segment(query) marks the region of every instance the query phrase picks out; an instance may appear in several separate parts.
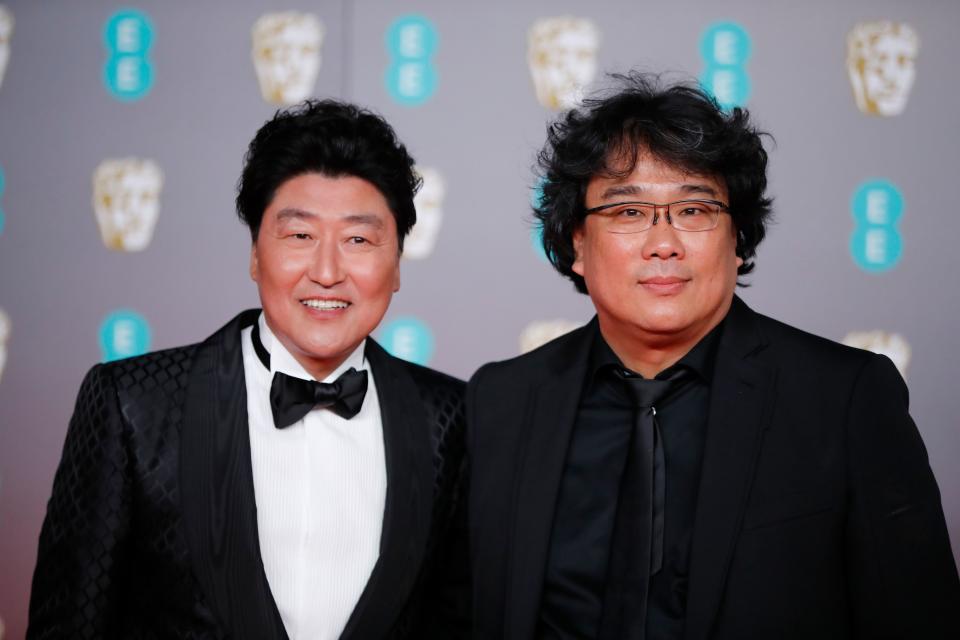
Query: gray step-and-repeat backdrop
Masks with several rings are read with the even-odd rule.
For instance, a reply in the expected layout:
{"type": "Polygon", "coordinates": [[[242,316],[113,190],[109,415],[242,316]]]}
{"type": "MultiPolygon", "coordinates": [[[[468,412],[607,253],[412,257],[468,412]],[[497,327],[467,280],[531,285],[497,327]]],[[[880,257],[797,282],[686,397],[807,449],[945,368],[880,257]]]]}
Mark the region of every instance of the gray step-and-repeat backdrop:
{"type": "Polygon", "coordinates": [[[938,479],[955,549],[960,550],[960,395],[957,391],[960,213],[958,196],[960,4],[952,1],[664,2],[643,1],[391,2],[384,0],[237,0],[226,2],[7,0],[0,7],[0,612],[10,639],[23,636],[38,531],[81,376],[93,363],[202,339],[238,311],[258,302],[247,272],[250,236],[235,218],[232,201],[245,145],[278,106],[311,96],[348,98],[383,112],[416,157],[426,185],[418,201],[420,219],[403,261],[403,286],[376,335],[393,353],[465,377],[486,360],[506,358],[590,318],[590,303],[551,270],[538,246],[528,206],[538,193],[532,166],[548,122],[586,90],[604,85],[604,73],[635,68],[698,79],[726,106],[746,105],[777,141],[771,145],[771,188],[777,217],[743,297],[756,309],[816,333],[890,355],[907,378],[916,418],[938,479]]]}

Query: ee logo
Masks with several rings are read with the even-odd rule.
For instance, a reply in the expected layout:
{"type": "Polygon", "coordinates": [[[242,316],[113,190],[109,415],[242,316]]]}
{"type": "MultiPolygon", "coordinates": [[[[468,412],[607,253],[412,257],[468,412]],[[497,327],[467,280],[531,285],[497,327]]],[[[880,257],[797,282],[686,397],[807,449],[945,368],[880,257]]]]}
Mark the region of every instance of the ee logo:
{"type": "MultiPolygon", "coordinates": [[[[549,262],[543,244],[543,228],[542,223],[538,220],[533,226],[530,233],[530,239],[534,251],[543,262],[549,262]]],[[[530,200],[531,207],[536,210],[540,207],[543,196],[543,187],[544,179],[540,178],[532,190],[530,200]]]]}
{"type": "Polygon", "coordinates": [[[544,262],[549,262],[543,244],[543,227],[541,222],[537,221],[533,226],[530,232],[530,239],[534,251],[540,260],[544,262]]]}
{"type": "Polygon", "coordinates": [[[104,363],[146,353],[150,349],[151,335],[149,324],[143,316],[131,310],[122,309],[113,312],[106,317],[101,325],[99,337],[104,363]]]}
{"type": "Polygon", "coordinates": [[[114,14],[108,19],[104,28],[104,40],[109,55],[104,67],[104,81],[108,90],[116,99],[127,102],[139,100],[147,94],[153,85],[153,69],[149,57],[149,51],[154,41],[154,30],[151,22],[147,15],[137,10],[125,9],[114,14]]]}
{"type": "Polygon", "coordinates": [[[431,59],[438,47],[438,34],[436,28],[427,18],[417,15],[408,15],[397,19],[389,28],[386,35],[386,47],[391,60],[386,73],[385,81],[387,90],[392,99],[401,105],[410,106],[418,106],[424,103],[435,93],[439,77],[431,59]]]}
{"type": "Polygon", "coordinates": [[[434,338],[428,326],[417,318],[411,317],[399,317],[388,323],[380,332],[380,338],[385,349],[393,356],[421,365],[427,365],[434,354],[435,346],[434,338]]]}
{"type": "Polygon", "coordinates": [[[705,66],[700,82],[706,90],[715,97],[722,109],[727,110],[746,104],[750,96],[751,90],[750,79],[746,71],[746,64],[751,54],[752,46],[749,35],[743,27],[734,22],[721,22],[710,26],[703,34],[700,44],[700,52],[705,66]]]}
{"type": "Polygon", "coordinates": [[[850,242],[850,249],[854,262],[863,270],[869,272],[883,272],[892,269],[898,262],[902,254],[902,239],[897,224],[903,214],[904,202],[901,193],[890,181],[880,179],[868,181],[860,185],[854,193],[851,202],[851,207],[855,225],[850,242]]]}

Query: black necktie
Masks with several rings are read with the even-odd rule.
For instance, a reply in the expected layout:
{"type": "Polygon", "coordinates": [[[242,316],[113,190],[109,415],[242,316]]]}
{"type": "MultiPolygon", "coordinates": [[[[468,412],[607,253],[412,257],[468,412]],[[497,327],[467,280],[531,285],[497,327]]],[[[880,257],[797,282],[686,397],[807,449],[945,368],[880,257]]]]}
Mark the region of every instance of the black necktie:
{"type": "Polygon", "coordinates": [[[661,570],[663,564],[665,489],[665,460],[656,414],[656,405],[683,386],[689,379],[687,370],[679,369],[664,380],[647,379],[617,370],[618,374],[633,398],[635,406],[635,419],[620,488],[608,572],[608,580],[601,626],[600,638],[640,639],[645,637],[646,610],[650,578],[661,570]]]}
{"type": "MultiPolygon", "coordinates": [[[[311,380],[304,380],[278,372],[274,374],[270,391],[270,401],[275,427],[281,429],[291,425],[302,419],[309,411],[316,407],[327,408],[337,415],[346,419],[351,419],[360,411],[368,384],[367,372],[351,368],[332,383],[323,383],[311,380]]],[[[255,351],[260,360],[269,371],[270,365],[270,356],[263,345],[259,335],[259,323],[254,323],[251,335],[255,351]]]]}

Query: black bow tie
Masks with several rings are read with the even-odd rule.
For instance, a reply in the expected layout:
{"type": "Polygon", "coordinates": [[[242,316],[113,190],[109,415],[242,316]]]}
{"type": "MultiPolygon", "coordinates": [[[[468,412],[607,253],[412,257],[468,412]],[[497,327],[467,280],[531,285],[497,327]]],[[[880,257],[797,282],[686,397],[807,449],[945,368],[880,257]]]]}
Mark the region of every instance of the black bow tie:
{"type": "MultiPolygon", "coordinates": [[[[358,371],[352,367],[332,383],[323,383],[310,380],[305,380],[277,372],[273,378],[270,391],[270,401],[275,427],[281,429],[296,423],[315,407],[327,408],[340,417],[351,420],[361,409],[368,383],[367,371],[358,371]]],[[[257,356],[269,371],[270,365],[270,356],[260,340],[258,323],[253,325],[252,339],[257,356]]]]}

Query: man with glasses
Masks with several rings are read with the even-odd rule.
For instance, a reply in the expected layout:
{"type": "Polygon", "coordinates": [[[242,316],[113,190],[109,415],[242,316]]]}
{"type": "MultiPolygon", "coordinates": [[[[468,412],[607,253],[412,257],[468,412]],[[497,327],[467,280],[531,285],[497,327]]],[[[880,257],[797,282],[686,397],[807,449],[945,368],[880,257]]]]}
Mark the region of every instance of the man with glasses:
{"type": "Polygon", "coordinates": [[[835,344],[755,313],[733,294],[740,276],[748,274],[772,209],[766,188],[767,153],[745,110],[724,111],[698,88],[681,85],[661,87],[657,78],[630,74],[615,93],[586,102],[551,126],[540,160],[546,182],[536,215],[543,226],[544,247],[555,268],[591,298],[597,315],[588,325],[521,357],[481,368],[468,385],[468,450],[471,460],[469,512],[476,637],[517,639],[898,638],[959,638],[960,590],[937,487],[919,434],[907,411],[907,388],[888,358],[835,344]]]}

